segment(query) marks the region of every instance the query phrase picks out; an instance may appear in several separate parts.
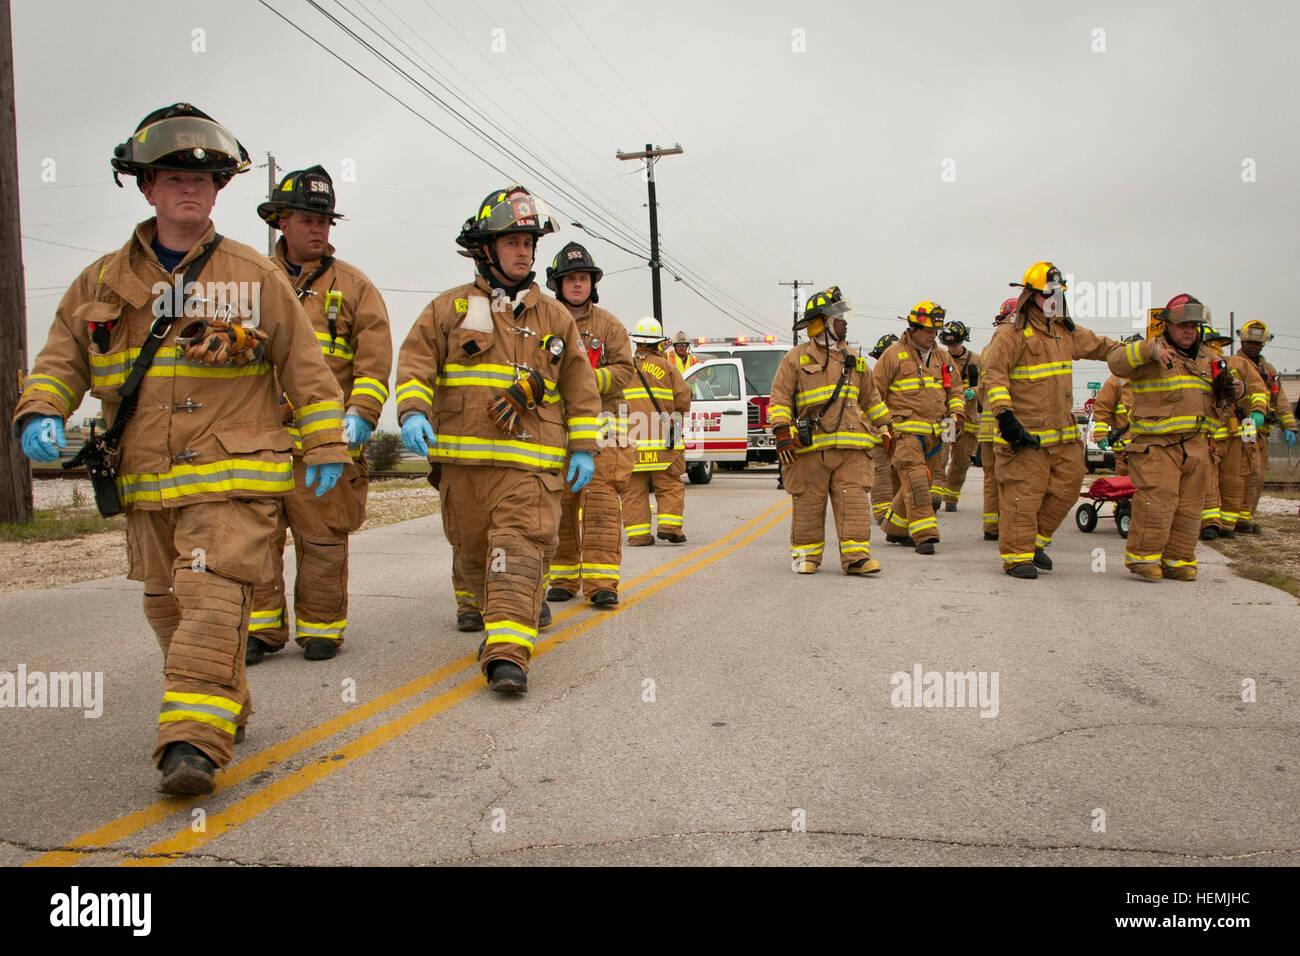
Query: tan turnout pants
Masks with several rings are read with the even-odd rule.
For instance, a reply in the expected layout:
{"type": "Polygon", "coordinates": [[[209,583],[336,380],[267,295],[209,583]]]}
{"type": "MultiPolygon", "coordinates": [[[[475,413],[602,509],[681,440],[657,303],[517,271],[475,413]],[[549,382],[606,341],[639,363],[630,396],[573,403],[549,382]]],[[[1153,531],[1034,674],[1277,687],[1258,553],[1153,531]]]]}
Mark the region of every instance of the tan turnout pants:
{"type": "Polygon", "coordinates": [[[883,527],[889,511],[891,502],[899,488],[899,480],[892,466],[889,456],[882,445],[878,445],[868,452],[872,471],[872,480],[870,497],[872,516],[876,523],[883,527]]]}
{"type": "Polygon", "coordinates": [[[1233,437],[1223,441],[1216,442],[1219,452],[1217,475],[1219,494],[1219,526],[1226,530],[1232,530],[1241,517],[1244,506],[1247,476],[1252,469],[1253,463],[1246,454],[1241,437],[1233,437]]]}
{"type": "Polygon", "coordinates": [[[653,540],[649,497],[652,492],[656,496],[657,532],[682,533],[685,490],[680,478],[684,471],[684,456],[679,456],[665,469],[631,473],[623,499],[623,522],[629,544],[642,544],[653,540]]]}
{"type": "Polygon", "coordinates": [[[562,493],[562,503],[557,547],[549,567],[551,585],[576,595],[580,587],[588,599],[598,590],[618,590],[620,578],[622,510],[621,499],[627,489],[632,467],[632,452],[630,448],[604,447],[595,459],[595,472],[588,485],[576,495],[566,489],[562,493]]]}
{"type": "Polygon", "coordinates": [[[560,473],[539,473],[491,465],[475,466],[443,463],[440,492],[443,514],[455,543],[454,560],[459,578],[469,583],[476,594],[481,594],[486,637],[480,651],[480,663],[484,673],[491,661],[505,660],[517,663],[526,673],[537,634],[537,626],[546,587],[549,556],[554,550],[560,514],[560,494],[564,484],[560,473]]]}
{"type": "Polygon", "coordinates": [[[153,758],[159,766],[168,743],[187,742],[205,753],[220,768],[231,762],[235,731],[246,723],[252,710],[244,663],[254,584],[268,582],[272,573],[271,544],[282,508],[280,498],[219,500],[158,510],[127,509],[128,579],[144,582],[143,610],[163,652],[163,694],[153,758]]]}
{"type": "Polygon", "coordinates": [[[957,503],[968,471],[971,465],[971,458],[977,444],[976,434],[963,429],[956,440],[950,445],[951,452],[940,496],[944,503],[957,503]]]}
{"type": "Polygon", "coordinates": [[[785,489],[793,500],[790,538],[792,562],[806,561],[820,567],[825,549],[824,533],[827,502],[829,497],[835,522],[841,568],[845,571],[852,564],[870,556],[871,511],[867,489],[872,480],[872,464],[866,452],[855,449],[829,448],[819,452],[812,451],[801,454],[785,470],[785,489]]]}
{"type": "Polygon", "coordinates": [[[1191,435],[1181,440],[1165,438],[1159,445],[1139,436],[1129,447],[1129,464],[1133,483],[1137,490],[1134,496],[1130,533],[1126,543],[1126,566],[1131,568],[1145,564],[1155,564],[1164,568],[1188,566],[1196,568],[1195,548],[1211,465],[1208,442],[1204,435],[1191,435]]]}
{"type": "Polygon", "coordinates": [[[913,434],[896,433],[892,464],[899,477],[899,488],[892,501],[884,526],[888,535],[909,535],[916,544],[939,540],[938,522],[932,506],[932,489],[931,464],[936,466],[941,439],[937,436],[920,436],[913,434]]]}
{"type": "Polygon", "coordinates": [[[984,533],[995,535],[999,533],[999,492],[996,473],[996,462],[995,443],[991,441],[979,442],[983,474],[983,509],[982,520],[984,533]]]}
{"type": "Polygon", "coordinates": [[[1031,562],[1036,548],[1047,548],[1054,533],[1079,498],[1085,465],[1081,445],[1076,440],[1037,448],[1021,448],[1013,453],[1007,444],[995,444],[996,473],[999,490],[999,549],[1004,567],[1031,562]]]}
{"type": "Polygon", "coordinates": [[[363,460],[347,464],[335,486],[323,496],[317,497],[314,488],[305,487],[305,465],[300,457],[294,456],[295,487],[284,499],[284,506],[272,544],[273,581],[255,588],[250,634],[277,649],[288,643],[287,613],[283,558],[288,529],[293,531],[296,560],[294,603],[297,645],[302,646],[311,638],[323,638],[342,643],[348,612],[348,535],[364,522],[368,488],[369,467],[363,460]]]}

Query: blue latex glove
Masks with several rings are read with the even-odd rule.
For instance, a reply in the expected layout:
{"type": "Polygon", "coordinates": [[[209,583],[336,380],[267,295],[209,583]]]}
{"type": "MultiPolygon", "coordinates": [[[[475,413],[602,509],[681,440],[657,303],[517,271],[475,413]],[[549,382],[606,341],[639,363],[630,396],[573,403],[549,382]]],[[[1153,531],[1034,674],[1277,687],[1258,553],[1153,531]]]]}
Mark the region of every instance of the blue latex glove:
{"type": "Polygon", "coordinates": [[[407,449],[416,454],[427,457],[431,447],[436,444],[435,433],[428,419],[423,413],[416,412],[409,415],[401,425],[401,432],[403,443],[407,449]]]}
{"type": "Polygon", "coordinates": [[[66,447],[62,418],[54,416],[35,416],[28,421],[21,434],[21,446],[24,453],[35,462],[52,463],[59,459],[59,449],[66,447]]]}
{"type": "Polygon", "coordinates": [[[1250,416],[1254,422],[1257,430],[1263,429],[1265,422],[1265,417],[1263,413],[1256,410],[1251,412],[1250,416]]]}
{"type": "Polygon", "coordinates": [[[357,415],[350,414],[345,416],[344,423],[344,436],[348,444],[353,447],[364,445],[371,435],[374,427],[357,415]]]}
{"type": "Polygon", "coordinates": [[[968,402],[972,401],[975,397],[975,389],[971,388],[966,388],[963,394],[965,401],[968,402]]]}
{"type": "Polygon", "coordinates": [[[1284,430],[1284,439],[1289,448],[1290,447],[1294,446],[1297,436],[1296,432],[1289,430],[1284,430]]]}
{"type": "Polygon", "coordinates": [[[570,492],[577,493],[587,485],[594,473],[595,468],[593,456],[589,452],[575,451],[570,454],[570,461],[566,481],[571,481],[570,492]]]}
{"type": "Polygon", "coordinates": [[[315,497],[321,497],[334,487],[341,475],[344,467],[342,463],[328,463],[320,465],[306,465],[305,487],[316,487],[315,497]]]}

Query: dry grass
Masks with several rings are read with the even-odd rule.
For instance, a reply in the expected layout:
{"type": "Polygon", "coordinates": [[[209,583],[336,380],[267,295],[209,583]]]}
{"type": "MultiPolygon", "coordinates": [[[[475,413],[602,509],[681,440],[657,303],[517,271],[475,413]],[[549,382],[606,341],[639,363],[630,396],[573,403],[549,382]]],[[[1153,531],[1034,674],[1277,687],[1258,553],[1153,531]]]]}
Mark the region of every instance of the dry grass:
{"type": "MultiPolygon", "coordinates": [[[[1232,570],[1240,576],[1267,584],[1300,598],[1300,515],[1257,515],[1256,519],[1264,531],[1259,535],[1237,535],[1231,539],[1217,539],[1209,544],[1230,559],[1232,570]]],[[[1277,492],[1270,490],[1269,496],[1278,496],[1277,492]]]]}

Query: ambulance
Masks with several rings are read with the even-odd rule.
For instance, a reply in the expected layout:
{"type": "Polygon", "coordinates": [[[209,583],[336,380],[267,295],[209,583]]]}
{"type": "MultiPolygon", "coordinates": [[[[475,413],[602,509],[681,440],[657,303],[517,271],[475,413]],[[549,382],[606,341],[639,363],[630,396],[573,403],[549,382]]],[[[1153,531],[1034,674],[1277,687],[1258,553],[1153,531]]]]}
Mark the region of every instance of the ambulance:
{"type": "Polygon", "coordinates": [[[776,463],[776,449],[768,414],[772,384],[781,360],[792,346],[778,343],[775,335],[757,337],[701,338],[695,340],[693,352],[702,362],[686,371],[684,378],[691,391],[691,410],[684,424],[688,476],[693,484],[705,484],[711,480],[715,465],[723,470],[743,470],[747,462],[776,463]]]}

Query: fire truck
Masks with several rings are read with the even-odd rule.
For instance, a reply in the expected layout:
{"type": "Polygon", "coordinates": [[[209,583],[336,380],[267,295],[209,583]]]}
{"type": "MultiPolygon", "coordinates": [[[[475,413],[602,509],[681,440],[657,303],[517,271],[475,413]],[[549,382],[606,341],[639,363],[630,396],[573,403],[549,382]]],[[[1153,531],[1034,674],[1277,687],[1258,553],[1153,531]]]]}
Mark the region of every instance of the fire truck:
{"type": "Polygon", "coordinates": [[[748,462],[776,463],[775,439],[768,418],[771,388],[777,370],[790,345],[778,343],[775,335],[757,337],[699,338],[695,340],[693,352],[702,362],[687,370],[684,377],[691,390],[692,406],[684,428],[688,474],[692,483],[702,484],[710,482],[715,465],[724,470],[743,470],[748,462]]]}

